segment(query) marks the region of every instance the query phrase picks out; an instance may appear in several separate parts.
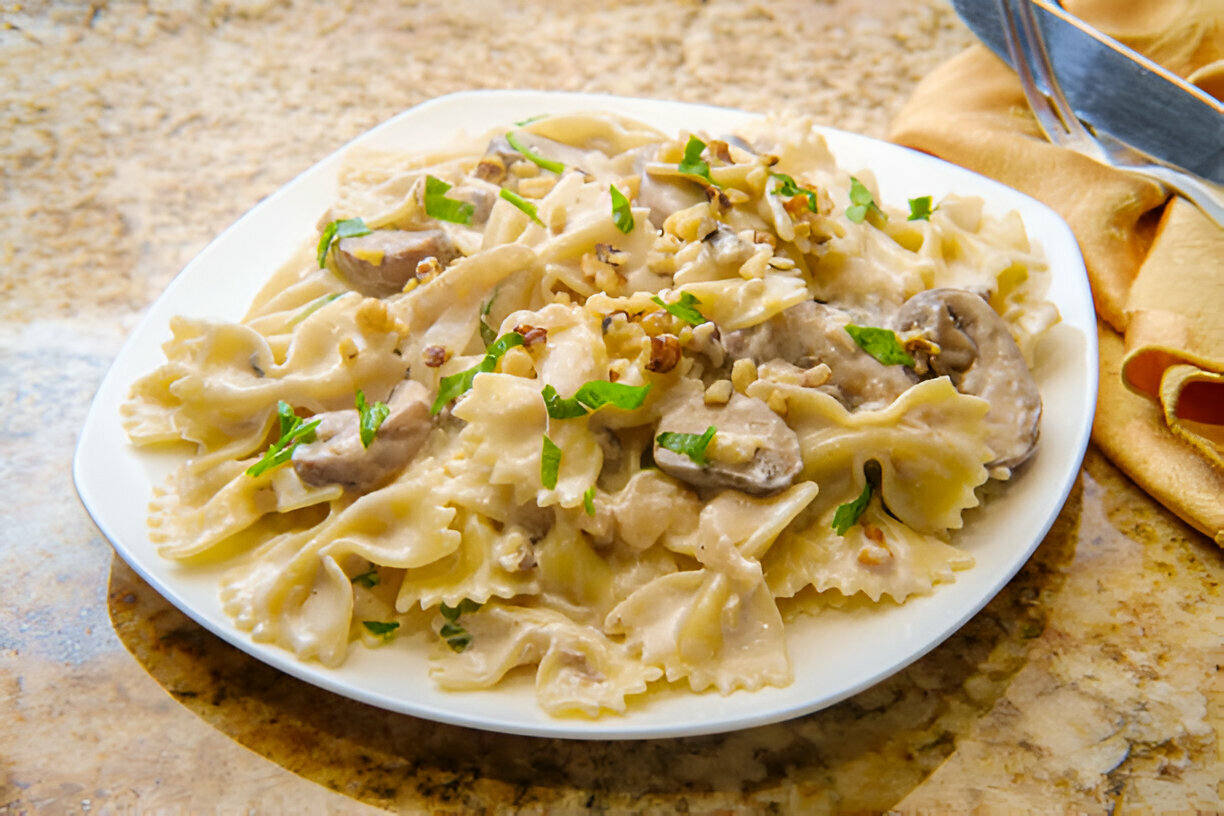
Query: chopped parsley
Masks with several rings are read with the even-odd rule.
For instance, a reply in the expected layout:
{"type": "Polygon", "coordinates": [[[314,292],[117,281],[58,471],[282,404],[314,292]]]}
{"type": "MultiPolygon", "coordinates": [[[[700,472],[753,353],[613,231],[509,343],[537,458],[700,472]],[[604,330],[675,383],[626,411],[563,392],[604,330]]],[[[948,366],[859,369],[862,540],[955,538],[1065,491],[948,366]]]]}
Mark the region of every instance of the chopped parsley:
{"type": "Polygon", "coordinates": [[[289,321],[289,326],[294,326],[301,322],[319,309],[337,299],[346,293],[341,292],[325,295],[313,301],[305,307],[289,321]]]}
{"type": "Polygon", "coordinates": [[[444,377],[440,381],[438,394],[431,408],[431,415],[435,415],[452,400],[468,391],[476,374],[492,372],[495,368],[498,361],[511,347],[523,345],[523,336],[516,332],[509,332],[496,340],[488,349],[484,357],[478,364],[464,371],[444,377]]]}
{"type": "Polygon", "coordinates": [[[772,172],[771,177],[781,183],[775,190],[775,194],[791,197],[801,195],[806,196],[809,210],[817,213],[817,197],[814,191],[799,186],[790,175],[772,172]]]}
{"type": "Polygon", "coordinates": [[[319,268],[323,268],[328,254],[334,242],[342,238],[362,236],[372,232],[361,217],[348,219],[333,220],[325,227],[321,235],[317,249],[317,259],[319,268]]]}
{"type": "Polygon", "coordinates": [[[615,225],[621,232],[626,234],[632,231],[635,224],[628,200],[613,184],[609,188],[612,205],[612,215],[615,225]]]}
{"type": "Polygon", "coordinates": [[[526,158],[543,169],[559,174],[563,173],[565,169],[565,165],[563,163],[545,158],[535,153],[523,144],[517,137],[516,133],[512,131],[506,133],[505,137],[512,148],[521,154],[526,158]]]}
{"type": "Polygon", "coordinates": [[[541,459],[541,482],[544,487],[551,490],[556,488],[562,454],[561,449],[545,434],[543,440],[541,459]]]}
{"type": "Polygon", "coordinates": [[[915,361],[902,345],[894,331],[885,328],[865,327],[848,324],[845,329],[862,349],[884,365],[899,365],[914,366],[915,361]]]}
{"type": "Polygon", "coordinates": [[[268,449],[259,461],[249,467],[246,471],[247,475],[258,476],[289,461],[296,446],[303,442],[313,442],[315,438],[315,430],[321,420],[314,420],[305,424],[302,418],[297,416],[291,406],[282,400],[278,402],[277,411],[280,423],[280,436],[268,449]]]}
{"type": "Polygon", "coordinates": [[[352,577],[351,581],[353,584],[367,588],[372,588],[376,586],[380,583],[380,575],[377,568],[372,567],[370,570],[352,577]]]}
{"type": "Polygon", "coordinates": [[[717,186],[711,177],[709,164],[700,157],[706,147],[705,143],[694,135],[690,135],[685,147],[683,160],[677,166],[678,171],[685,174],[700,177],[710,184],[717,186]]]}
{"type": "Polygon", "coordinates": [[[485,319],[489,314],[493,303],[499,291],[495,290],[488,300],[483,303],[480,312],[479,329],[482,341],[487,349],[496,341],[496,333],[494,329],[488,325],[485,319]]]}
{"type": "Polygon", "coordinates": [[[429,217],[444,221],[466,225],[470,223],[475,210],[474,204],[449,198],[444,194],[451,189],[452,185],[431,175],[427,175],[424,199],[426,213],[429,217]]]}
{"type": "Polygon", "coordinates": [[[667,432],[661,433],[656,437],[656,444],[663,448],[686,456],[699,466],[705,467],[707,463],[706,451],[716,432],[715,426],[711,425],[701,434],[667,432]]]}
{"type": "Polygon", "coordinates": [[[839,505],[835,513],[832,527],[839,536],[844,536],[848,530],[856,524],[868,506],[872,493],[872,485],[869,480],[865,485],[859,497],[852,501],[839,505]]]}
{"type": "Polygon", "coordinates": [[[389,408],[386,403],[377,401],[372,405],[368,405],[363,391],[358,390],[356,394],[356,406],[359,416],[359,431],[362,444],[364,448],[368,448],[372,442],[378,429],[389,415],[389,408]]]}
{"type": "Polygon", "coordinates": [[[594,517],[596,513],[594,501],[596,490],[594,484],[585,491],[583,499],[585,512],[589,516],[594,517]]]}
{"type": "Polygon", "coordinates": [[[635,386],[598,380],[585,383],[569,398],[561,398],[552,385],[546,385],[542,391],[549,417],[555,419],[569,419],[582,416],[603,406],[610,404],[623,410],[633,410],[640,407],[651,388],[650,384],[635,386]]]}
{"type": "Polygon", "coordinates": [[[875,202],[871,193],[858,179],[852,177],[849,197],[852,205],[846,209],[846,215],[852,222],[862,223],[869,213],[873,212],[885,220],[887,217],[875,202]]]}
{"type": "Polygon", "coordinates": [[[529,216],[532,221],[543,226],[543,222],[538,217],[536,205],[527,200],[518,194],[506,188],[501,188],[499,192],[499,196],[510,203],[529,216]]]}
{"type": "Polygon", "coordinates": [[[465,598],[456,607],[451,607],[444,603],[440,603],[440,612],[446,621],[439,631],[439,635],[446,640],[448,646],[455,652],[462,652],[472,643],[472,637],[458,621],[462,614],[475,612],[480,608],[480,604],[465,598]]]}
{"type": "Polygon", "coordinates": [[[366,629],[375,635],[389,640],[400,625],[398,622],[387,622],[363,620],[362,623],[366,629]]]}
{"type": "Polygon", "coordinates": [[[695,296],[687,292],[682,292],[677,302],[670,304],[663,301],[658,295],[652,296],[651,300],[672,315],[692,325],[699,325],[708,321],[694,306],[701,303],[695,296]]]}
{"type": "Polygon", "coordinates": [[[908,200],[910,212],[907,221],[922,220],[929,220],[930,216],[933,212],[931,196],[925,196],[908,200]]]}

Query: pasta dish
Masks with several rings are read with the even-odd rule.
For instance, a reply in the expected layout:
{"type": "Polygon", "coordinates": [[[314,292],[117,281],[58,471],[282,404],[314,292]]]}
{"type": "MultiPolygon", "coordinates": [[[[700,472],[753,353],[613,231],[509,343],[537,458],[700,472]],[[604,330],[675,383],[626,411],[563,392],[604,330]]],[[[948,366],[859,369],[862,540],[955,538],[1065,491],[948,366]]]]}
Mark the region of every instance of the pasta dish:
{"type": "Polygon", "coordinates": [[[881,200],[871,171],[840,169],[812,123],[793,117],[764,118],[731,134],[665,134],[625,118],[593,113],[543,116],[428,154],[369,150],[348,158],[336,202],[319,220],[316,239],[273,274],[239,323],[176,317],[161,366],[136,382],[121,412],[134,445],[188,444],[191,452],[152,497],[148,533],[163,557],[190,565],[224,563],[221,602],[236,626],[303,659],[338,666],[352,648],[420,649],[437,685],[455,691],[494,687],[513,671],[533,673],[540,707],[553,716],[623,714],[636,697],[664,685],[728,693],[792,683],[784,610],[792,597],[834,606],[850,598],[887,605],[930,593],[973,563],[953,538],[989,481],[1007,482],[1036,450],[1042,401],[1031,372],[1033,348],[1059,314],[1045,298],[1049,270],[1017,215],[989,217],[980,199],[921,197],[896,206],[881,200]]]}

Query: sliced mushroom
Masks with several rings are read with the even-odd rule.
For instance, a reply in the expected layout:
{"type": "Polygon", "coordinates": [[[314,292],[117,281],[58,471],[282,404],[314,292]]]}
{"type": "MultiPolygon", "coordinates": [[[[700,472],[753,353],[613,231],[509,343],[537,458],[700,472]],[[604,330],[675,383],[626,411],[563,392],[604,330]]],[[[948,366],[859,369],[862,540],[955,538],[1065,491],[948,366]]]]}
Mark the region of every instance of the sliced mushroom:
{"type": "Polygon", "coordinates": [[[929,353],[929,367],[933,376],[948,376],[960,392],[985,398],[991,405],[986,421],[991,430],[990,444],[997,457],[987,467],[1015,468],[1031,456],[1037,443],[1042,405],[1040,393],[1025,360],[1006,323],[983,298],[971,292],[957,289],[934,289],[919,293],[905,303],[895,317],[895,329],[902,332],[919,330],[938,347],[938,353],[929,353]]]}
{"type": "Polygon", "coordinates": [[[772,495],[790,486],[802,467],[799,440],[794,431],[763,401],[735,393],[725,405],[706,405],[700,382],[693,381],[691,386],[678,388],[663,406],[653,452],[655,462],[660,469],[675,478],[698,487],[731,488],[755,495],[772,495]],[[715,442],[707,449],[705,465],[701,465],[688,456],[658,445],[658,434],[667,433],[701,434],[710,426],[716,427],[715,442]]]}
{"type": "Polygon", "coordinates": [[[316,416],[320,421],[314,442],[299,445],[293,452],[292,465],[302,481],[315,486],[339,484],[356,491],[364,492],[380,485],[404,468],[416,455],[432,427],[429,393],[424,386],[414,381],[403,381],[387,399],[389,414],[377,431],[369,447],[363,447],[360,437],[358,410],[352,409],[327,412],[316,416]]]}
{"type": "Polygon", "coordinates": [[[434,257],[443,267],[460,254],[444,231],[438,230],[409,231],[401,230],[375,230],[366,235],[341,239],[336,245],[335,258],[338,271],[352,287],[366,296],[383,297],[399,292],[416,273],[417,265],[426,258],[434,257]]]}
{"type": "Polygon", "coordinates": [[[688,208],[707,200],[702,188],[682,176],[664,176],[650,173],[646,168],[641,172],[638,195],[635,203],[650,210],[649,219],[654,229],[662,229],[666,219],[674,213],[688,208]]]}
{"type": "Polygon", "coordinates": [[[737,268],[754,255],[754,245],[741,239],[737,233],[725,224],[720,224],[715,231],[706,236],[703,240],[709,259],[719,266],[737,268]]]}
{"type": "Polygon", "coordinates": [[[823,362],[830,370],[829,378],[819,387],[851,409],[884,407],[916,382],[912,372],[901,365],[884,365],[860,348],[845,328],[851,321],[848,314],[832,307],[809,300],[789,308],[762,324],[728,333],[722,342],[731,360],[748,358],[758,365],[780,359],[807,370],[823,362]]]}

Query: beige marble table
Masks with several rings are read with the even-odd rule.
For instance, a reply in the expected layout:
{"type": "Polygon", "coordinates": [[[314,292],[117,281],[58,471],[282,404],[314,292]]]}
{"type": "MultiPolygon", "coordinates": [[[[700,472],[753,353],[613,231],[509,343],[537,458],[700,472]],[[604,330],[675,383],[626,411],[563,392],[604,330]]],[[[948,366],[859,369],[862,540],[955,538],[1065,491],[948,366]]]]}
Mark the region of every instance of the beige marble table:
{"type": "Polygon", "coordinates": [[[205,632],[171,607],[120,562],[81,508],[71,484],[70,457],[93,392],[141,312],[195,253],[253,204],[363,130],[419,101],[462,89],[516,87],[593,91],[810,113],[823,123],[879,136],[917,80],[972,39],[938,0],[836,0],[768,3],[712,2],[275,2],[271,0],[178,0],[59,2],[0,4],[0,478],[6,500],[0,525],[0,813],[356,813],[379,808],[414,813],[730,812],[1077,813],[1219,812],[1224,774],[1224,617],[1222,552],[1143,495],[1093,448],[1054,528],[1023,571],[963,629],[909,668],[839,705],[790,722],[724,735],[644,742],[571,742],[495,735],[389,714],[315,689],[259,664],[205,632]]]}

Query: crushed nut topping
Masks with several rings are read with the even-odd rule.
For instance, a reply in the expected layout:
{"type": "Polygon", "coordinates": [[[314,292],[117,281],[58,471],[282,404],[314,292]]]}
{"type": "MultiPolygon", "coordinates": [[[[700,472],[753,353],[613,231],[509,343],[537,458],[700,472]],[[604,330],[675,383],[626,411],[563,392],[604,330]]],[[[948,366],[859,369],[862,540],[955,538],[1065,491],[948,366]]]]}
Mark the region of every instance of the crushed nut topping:
{"type": "Polygon", "coordinates": [[[449,360],[452,356],[450,351],[443,346],[432,345],[425,348],[422,353],[425,363],[428,367],[435,368],[439,367],[449,360]]]}
{"type": "Polygon", "coordinates": [[[597,260],[615,266],[620,266],[628,259],[628,253],[620,250],[611,244],[601,243],[596,243],[595,247],[597,260]]]}
{"type": "Polygon", "coordinates": [[[423,282],[427,282],[440,274],[444,268],[437,258],[433,256],[428,256],[419,261],[415,269],[415,276],[423,282]]]}
{"type": "Polygon", "coordinates": [[[658,373],[666,373],[672,370],[680,360],[681,354],[681,348],[679,340],[675,335],[667,333],[650,337],[651,351],[650,359],[646,367],[650,371],[658,373]]]}
{"type": "Polygon", "coordinates": [[[474,175],[478,178],[498,185],[506,176],[506,167],[504,162],[499,156],[493,155],[482,157],[474,171],[474,175]]]}
{"type": "Polygon", "coordinates": [[[521,324],[514,327],[513,331],[523,336],[523,345],[529,347],[547,340],[547,329],[543,327],[537,327],[525,324],[521,324]]]}

